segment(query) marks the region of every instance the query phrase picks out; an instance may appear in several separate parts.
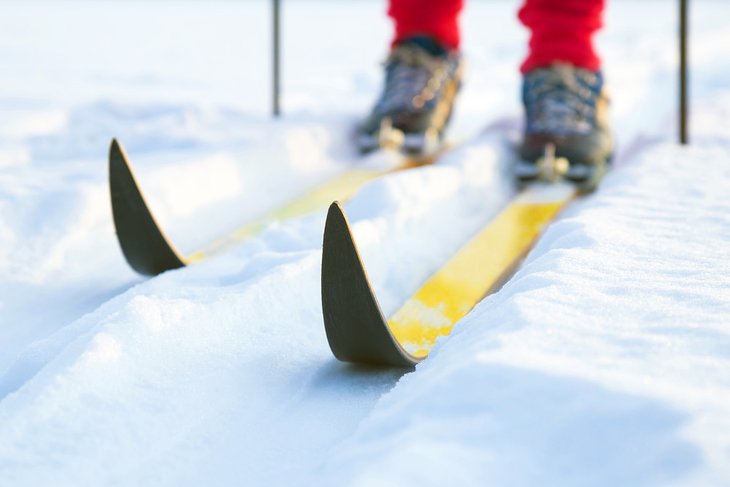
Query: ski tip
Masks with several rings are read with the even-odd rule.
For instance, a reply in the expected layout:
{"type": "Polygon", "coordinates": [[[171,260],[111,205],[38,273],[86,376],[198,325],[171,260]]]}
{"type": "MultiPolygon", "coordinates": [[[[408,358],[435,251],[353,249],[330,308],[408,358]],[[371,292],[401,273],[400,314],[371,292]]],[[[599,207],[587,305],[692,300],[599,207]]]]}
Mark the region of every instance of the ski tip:
{"type": "Polygon", "coordinates": [[[127,155],[121,144],[116,138],[112,138],[109,149],[109,167],[110,181],[114,180],[123,179],[127,180],[136,185],[136,181],[127,155]]]}
{"type": "Polygon", "coordinates": [[[330,222],[330,220],[338,220],[343,222],[347,225],[347,219],[344,212],[342,206],[339,201],[335,200],[330,205],[328,210],[326,222],[330,222]]]}
{"type": "Polygon", "coordinates": [[[109,184],[112,197],[112,203],[120,201],[114,198],[123,195],[126,197],[133,197],[138,195],[142,198],[136,177],[126,154],[122,146],[115,137],[110,142],[108,163],[109,171],[109,184]]]}
{"type": "Polygon", "coordinates": [[[343,245],[342,238],[346,241],[348,246],[356,247],[350,231],[349,223],[342,207],[339,201],[334,201],[329,207],[325,223],[323,246],[328,246],[328,241],[332,241],[333,237],[341,242],[339,245],[343,245]]]}
{"type": "Polygon", "coordinates": [[[420,359],[412,356],[406,352],[392,335],[372,288],[350,229],[348,221],[340,204],[335,201],[330,205],[326,222],[323,243],[321,285],[322,306],[326,335],[332,352],[340,361],[401,367],[413,367],[420,359]]]}
{"type": "Polygon", "coordinates": [[[125,163],[127,162],[126,154],[125,154],[124,150],[119,142],[116,138],[112,138],[110,145],[109,150],[110,161],[119,160],[125,163]]]}
{"type": "Polygon", "coordinates": [[[167,270],[184,267],[186,262],[169,241],[163,230],[159,226],[149,209],[124,150],[115,137],[110,143],[109,156],[109,184],[113,217],[118,241],[126,260],[135,271],[144,275],[156,275],[167,270]]]}

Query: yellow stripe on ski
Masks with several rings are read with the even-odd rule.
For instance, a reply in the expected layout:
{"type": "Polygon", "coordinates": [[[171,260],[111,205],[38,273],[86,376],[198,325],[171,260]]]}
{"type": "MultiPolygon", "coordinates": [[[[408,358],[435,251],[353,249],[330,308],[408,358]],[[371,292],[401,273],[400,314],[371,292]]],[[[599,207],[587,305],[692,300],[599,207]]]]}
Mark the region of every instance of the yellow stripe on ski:
{"type": "Polygon", "coordinates": [[[227,249],[259,233],[272,223],[305,215],[325,207],[336,199],[348,200],[366,183],[393,171],[392,170],[350,170],[315,190],[305,194],[293,201],[264,215],[237,229],[230,234],[212,243],[205,249],[196,252],[187,257],[190,263],[197,262],[227,249]]]}
{"type": "Polygon", "coordinates": [[[575,188],[567,183],[538,185],[526,189],[487,226],[474,237],[412,296],[387,322],[394,336],[408,352],[418,357],[426,357],[439,336],[448,335],[455,324],[473,308],[479,300],[502,283],[532,246],[544,228],[575,196],[575,188]]]}
{"type": "Polygon", "coordinates": [[[358,169],[350,170],[334,178],[316,189],[304,194],[298,198],[283,206],[273,210],[213,242],[205,248],[195,252],[186,258],[186,263],[192,263],[198,262],[216,254],[223,252],[260,233],[268,226],[276,222],[303,216],[326,207],[334,200],[345,201],[352,198],[359,189],[367,183],[387,174],[405,169],[430,164],[448,147],[444,147],[434,155],[408,159],[396,167],[385,169],[358,169]]]}

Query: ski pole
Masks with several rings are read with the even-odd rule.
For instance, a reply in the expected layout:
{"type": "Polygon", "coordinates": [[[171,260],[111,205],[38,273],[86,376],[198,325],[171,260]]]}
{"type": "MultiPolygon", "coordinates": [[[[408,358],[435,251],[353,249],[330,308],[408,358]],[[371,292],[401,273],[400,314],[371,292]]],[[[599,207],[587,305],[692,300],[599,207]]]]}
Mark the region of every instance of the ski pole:
{"type": "Polygon", "coordinates": [[[273,34],[272,53],[273,57],[272,61],[273,73],[273,85],[272,90],[273,104],[272,111],[274,117],[278,117],[281,111],[280,108],[280,0],[272,0],[273,28],[273,34]]]}
{"type": "Polygon", "coordinates": [[[685,145],[689,144],[688,135],[688,53],[688,0],[680,0],[679,4],[680,10],[679,14],[680,18],[679,39],[680,60],[679,87],[680,100],[679,101],[680,106],[679,115],[679,134],[680,144],[685,145]]]}

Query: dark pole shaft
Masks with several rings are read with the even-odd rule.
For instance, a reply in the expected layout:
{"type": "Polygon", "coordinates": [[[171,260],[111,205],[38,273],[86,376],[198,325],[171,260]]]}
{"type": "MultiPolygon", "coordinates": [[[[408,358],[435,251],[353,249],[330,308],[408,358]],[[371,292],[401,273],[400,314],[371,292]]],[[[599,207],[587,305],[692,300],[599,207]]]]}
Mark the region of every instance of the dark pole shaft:
{"type": "Polygon", "coordinates": [[[273,66],[273,89],[272,93],[273,99],[273,116],[277,118],[280,114],[280,30],[280,0],[272,0],[273,4],[273,58],[272,62],[273,66]]]}
{"type": "Polygon", "coordinates": [[[688,0],[680,0],[680,89],[680,134],[679,132],[680,143],[684,145],[688,144],[688,63],[688,0]]]}

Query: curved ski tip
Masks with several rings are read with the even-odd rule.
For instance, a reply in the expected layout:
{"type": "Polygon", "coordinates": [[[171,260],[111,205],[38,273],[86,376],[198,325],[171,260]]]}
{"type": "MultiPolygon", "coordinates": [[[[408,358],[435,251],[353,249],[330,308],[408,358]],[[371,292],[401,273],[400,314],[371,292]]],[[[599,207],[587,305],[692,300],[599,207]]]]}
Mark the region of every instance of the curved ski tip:
{"type": "Polygon", "coordinates": [[[118,241],[126,260],[134,270],[143,275],[156,275],[168,270],[184,267],[187,263],[185,259],[170,242],[162,228],[158,225],[146,202],[135,177],[134,172],[120,143],[115,138],[110,142],[109,163],[109,183],[113,218],[118,241]]]}
{"type": "Polygon", "coordinates": [[[343,208],[339,201],[334,201],[329,207],[325,224],[325,234],[328,234],[328,229],[334,226],[342,228],[343,226],[349,233],[349,224],[343,208]]]}
{"type": "Polygon", "coordinates": [[[335,200],[336,201],[333,201],[329,207],[328,213],[328,217],[331,215],[341,214],[344,218],[344,211],[339,201],[335,200]]]}
{"type": "Polygon", "coordinates": [[[112,138],[109,151],[110,151],[110,155],[116,153],[123,153],[123,151],[120,144],[116,138],[112,138]]]}
{"type": "Polygon", "coordinates": [[[129,167],[129,164],[127,156],[123,148],[119,142],[116,138],[112,138],[110,145],[109,152],[109,161],[110,165],[121,164],[125,166],[129,167]]]}
{"type": "Polygon", "coordinates": [[[339,202],[335,201],[330,205],[325,226],[323,242],[321,281],[322,308],[326,335],[331,350],[337,359],[348,362],[401,367],[412,367],[422,359],[412,356],[402,348],[390,331],[388,325],[372,288],[349,227],[349,223],[339,202]]]}

